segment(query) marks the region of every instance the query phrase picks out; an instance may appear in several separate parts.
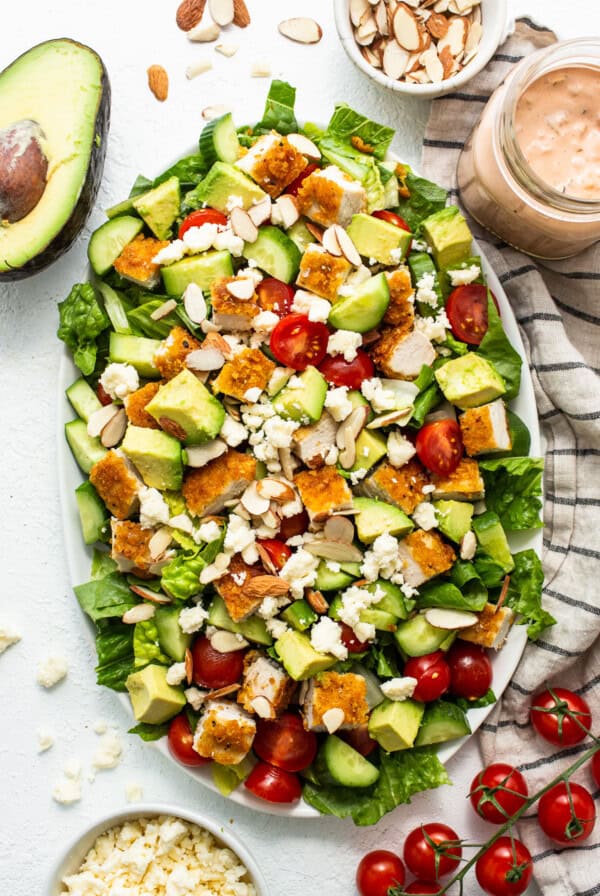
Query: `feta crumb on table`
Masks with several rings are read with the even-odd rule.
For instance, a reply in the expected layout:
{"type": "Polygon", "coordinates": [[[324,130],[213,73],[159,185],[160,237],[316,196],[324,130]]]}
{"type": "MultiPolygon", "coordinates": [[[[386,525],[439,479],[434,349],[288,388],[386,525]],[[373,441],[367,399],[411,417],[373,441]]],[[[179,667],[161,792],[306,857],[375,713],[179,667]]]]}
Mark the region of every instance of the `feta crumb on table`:
{"type": "Polygon", "coordinates": [[[0,623],[0,655],[11,646],[17,643],[21,640],[21,635],[13,626],[6,623],[0,623]]]}
{"type": "Polygon", "coordinates": [[[68,665],[64,657],[57,655],[50,655],[38,664],[37,681],[41,686],[48,689],[51,688],[65,678],[68,672],[68,665]]]}
{"type": "Polygon", "coordinates": [[[38,753],[42,753],[52,748],[55,742],[53,734],[47,728],[41,728],[37,730],[38,749],[38,753]]]}
{"type": "Polygon", "coordinates": [[[93,766],[97,769],[110,769],[114,768],[119,764],[122,754],[122,743],[115,731],[110,731],[102,736],[99,747],[94,753],[92,761],[93,766]]]}

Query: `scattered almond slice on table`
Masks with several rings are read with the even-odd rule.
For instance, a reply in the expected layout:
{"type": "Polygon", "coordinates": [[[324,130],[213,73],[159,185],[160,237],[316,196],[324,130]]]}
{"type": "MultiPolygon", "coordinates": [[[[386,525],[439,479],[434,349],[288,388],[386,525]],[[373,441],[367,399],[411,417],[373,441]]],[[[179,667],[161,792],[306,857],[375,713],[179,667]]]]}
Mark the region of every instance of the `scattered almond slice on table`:
{"type": "Polygon", "coordinates": [[[279,23],[278,29],[281,34],[294,42],[305,44],[311,44],[318,43],[321,39],[323,33],[321,27],[315,20],[305,17],[295,17],[283,21],[279,23]]]}

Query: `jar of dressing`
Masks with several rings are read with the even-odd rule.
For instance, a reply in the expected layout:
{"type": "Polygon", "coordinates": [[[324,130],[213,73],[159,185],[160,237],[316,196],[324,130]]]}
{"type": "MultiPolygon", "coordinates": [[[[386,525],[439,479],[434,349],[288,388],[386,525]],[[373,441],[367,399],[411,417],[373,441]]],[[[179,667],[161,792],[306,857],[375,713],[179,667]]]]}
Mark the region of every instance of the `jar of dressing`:
{"type": "Polygon", "coordinates": [[[457,178],[461,201],[469,212],[479,223],[506,242],[533,256],[549,259],[565,258],[577,254],[600,239],[600,39],[577,39],[559,43],[536,52],[518,64],[491,97],[459,158],[457,178]]]}

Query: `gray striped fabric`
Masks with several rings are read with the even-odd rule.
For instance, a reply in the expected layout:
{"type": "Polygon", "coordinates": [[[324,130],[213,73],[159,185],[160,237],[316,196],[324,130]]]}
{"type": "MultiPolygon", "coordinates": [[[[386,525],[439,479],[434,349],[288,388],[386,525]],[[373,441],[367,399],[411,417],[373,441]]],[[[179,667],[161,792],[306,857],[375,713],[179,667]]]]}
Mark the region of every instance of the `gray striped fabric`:
{"type": "MultiPolygon", "coordinates": [[[[590,702],[595,718],[595,733],[600,734],[600,378],[600,243],[571,260],[540,265],[474,225],[473,230],[503,284],[521,328],[534,383],[539,416],[547,444],[545,483],[545,529],[544,534],[545,606],[559,622],[528,646],[511,684],[482,730],[481,742],[485,760],[517,763],[528,779],[530,793],[539,788],[590,746],[589,742],[558,751],[535,735],[527,721],[531,695],[548,683],[574,689],[590,702]]],[[[517,29],[463,94],[452,94],[434,102],[426,133],[423,157],[423,174],[457,192],[455,171],[460,149],[481,113],[483,103],[516,62],[533,51],[554,41],[555,35],[524,18],[517,23],[517,29]]],[[[600,893],[600,822],[586,843],[568,849],[557,847],[538,829],[534,816],[521,824],[521,835],[535,858],[535,876],[544,896],[593,896],[600,893]]],[[[573,778],[594,791],[594,784],[589,768],[582,768],[573,778]]]]}

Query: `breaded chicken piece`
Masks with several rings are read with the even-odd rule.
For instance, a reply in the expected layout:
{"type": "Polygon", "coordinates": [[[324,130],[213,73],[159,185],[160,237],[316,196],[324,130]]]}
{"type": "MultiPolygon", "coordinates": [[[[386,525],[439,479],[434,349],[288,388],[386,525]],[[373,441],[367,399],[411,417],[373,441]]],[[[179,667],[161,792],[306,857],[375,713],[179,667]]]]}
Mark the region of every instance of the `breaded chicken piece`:
{"type": "Polygon", "coordinates": [[[366,193],[362,185],[341,171],[338,167],[332,165],[322,169],[316,170],[305,179],[299,189],[297,199],[300,213],[324,227],[328,227],[336,223],[346,228],[354,215],[366,210],[366,193]]]}
{"type": "Polygon", "coordinates": [[[458,631],[458,638],[488,648],[498,650],[503,646],[514,619],[515,614],[511,608],[503,606],[499,608],[494,604],[487,603],[481,612],[477,614],[479,618],[477,623],[470,627],[458,631]]]}
{"type": "Polygon", "coordinates": [[[127,244],[114,263],[115,270],[124,278],[144,288],[151,289],[158,285],[160,278],[160,266],[151,261],[159,251],[169,245],[169,241],[163,241],[140,234],[127,244]]]}
{"type": "Polygon", "coordinates": [[[246,488],[256,478],[256,459],[248,455],[232,449],[200,468],[189,470],[184,477],[182,493],[189,511],[196,516],[201,516],[219,513],[229,501],[240,496],[246,488]]]}
{"type": "Polygon", "coordinates": [[[407,514],[411,515],[419,504],[425,500],[426,496],[423,492],[423,487],[429,484],[429,477],[425,469],[417,458],[413,458],[401,468],[394,467],[387,461],[383,461],[370,476],[361,482],[358,489],[360,493],[398,506],[407,514]]]}
{"type": "Polygon", "coordinates": [[[239,299],[230,294],[227,288],[227,284],[248,278],[225,277],[215,281],[211,286],[212,316],[212,322],[217,326],[225,330],[231,330],[246,331],[251,329],[252,321],[261,311],[256,293],[249,299],[239,299]]]}
{"type": "Polygon", "coordinates": [[[437,499],[472,501],[480,500],[484,497],[485,489],[484,482],[476,460],[468,458],[462,458],[455,470],[444,478],[432,473],[431,480],[435,487],[431,497],[437,499]]]}
{"type": "Polygon", "coordinates": [[[223,366],[213,385],[213,391],[222,393],[244,401],[248,389],[258,388],[262,392],[267,386],[276,365],[264,355],[260,349],[246,348],[236,354],[232,359],[223,366]]]}
{"type": "Polygon", "coordinates": [[[162,377],[166,380],[170,380],[180,373],[185,367],[185,359],[191,351],[201,348],[201,343],[181,326],[175,326],[154,354],[154,362],[162,377]]]}
{"type": "Polygon", "coordinates": [[[343,284],[351,269],[350,263],[342,256],[338,257],[330,254],[319,244],[310,244],[305,250],[301,259],[299,272],[296,283],[300,287],[332,302],[337,296],[339,289],[343,284]]]}
{"type": "Polygon", "coordinates": [[[125,520],[138,510],[139,505],[138,492],[141,482],[133,471],[131,465],[128,460],[115,450],[109,450],[106,455],[93,466],[90,472],[90,481],[113,516],[120,520],[125,520]]]}
{"type": "Polygon", "coordinates": [[[259,186],[273,198],[279,196],[290,183],[295,180],[307,165],[307,159],[288,141],[287,137],[273,133],[259,138],[248,151],[234,165],[250,176],[259,186]]]}
{"type": "Polygon", "coordinates": [[[363,726],[368,722],[369,708],[366,695],[366,681],[362,676],[352,673],[341,674],[327,670],[311,679],[303,702],[302,711],[305,729],[317,732],[328,731],[323,719],[324,714],[333,709],[340,709],[344,714],[344,719],[338,730],[347,730],[363,726]]]}
{"type": "Polygon", "coordinates": [[[111,557],[117,564],[120,572],[129,572],[133,570],[149,571],[154,565],[154,561],[150,554],[149,543],[154,533],[153,529],[144,528],[138,523],[126,520],[111,519],[111,557]]]}
{"type": "Polygon", "coordinates": [[[414,326],[414,307],[413,302],[414,292],[409,269],[404,266],[386,274],[390,293],[389,304],[383,320],[383,325],[395,327],[397,333],[407,334],[414,326]]]}
{"type": "Polygon", "coordinates": [[[512,443],[505,404],[500,398],[493,402],[476,408],[469,408],[460,415],[459,419],[465,451],[470,456],[492,453],[511,449],[512,443]]]}
{"type": "Polygon", "coordinates": [[[298,490],[301,499],[312,521],[318,521],[326,519],[331,514],[352,508],[352,493],[346,481],[333,466],[326,466],[318,469],[302,471],[294,476],[294,483],[298,490]]]}
{"type": "Polygon", "coordinates": [[[224,700],[207,702],[207,708],[198,722],[195,732],[193,746],[200,756],[213,760],[223,765],[236,765],[242,761],[251,749],[256,731],[256,724],[253,718],[233,702],[224,700]]]}
{"type": "Polygon", "coordinates": [[[257,650],[249,650],[244,658],[242,689],[237,694],[237,701],[250,713],[256,712],[262,718],[275,719],[287,709],[296,688],[296,682],[287,675],[281,666],[257,650]],[[266,698],[257,702],[256,707],[252,703],[257,698],[266,698]]]}
{"type": "Polygon", "coordinates": [[[371,346],[371,356],[376,367],[386,376],[392,378],[411,381],[417,378],[423,365],[430,366],[437,357],[437,353],[429,339],[421,332],[413,329],[408,331],[402,328],[386,328],[378,341],[371,346]]]}
{"type": "Polygon", "coordinates": [[[240,554],[235,554],[232,558],[226,574],[214,583],[215,589],[223,600],[231,617],[235,622],[239,622],[247,618],[259,607],[262,602],[264,595],[256,596],[249,595],[247,586],[252,578],[264,574],[261,566],[251,566],[245,562],[240,554]]]}
{"type": "Polygon", "coordinates": [[[319,420],[315,423],[299,427],[293,434],[292,439],[294,452],[307,467],[313,469],[324,466],[327,454],[336,444],[336,436],[338,425],[328,412],[324,411],[319,420]]]}
{"type": "Polygon", "coordinates": [[[449,570],[452,566],[456,558],[454,550],[444,542],[438,533],[434,531],[425,531],[420,529],[415,531],[399,542],[398,555],[402,562],[402,573],[404,580],[409,586],[417,588],[428,580],[449,570]]]}
{"type": "Polygon", "coordinates": [[[144,428],[160,429],[159,425],[155,419],[146,411],[146,406],[154,397],[163,383],[163,381],[154,381],[148,383],[134,392],[129,394],[124,400],[125,410],[129,421],[132,425],[144,428]]]}

